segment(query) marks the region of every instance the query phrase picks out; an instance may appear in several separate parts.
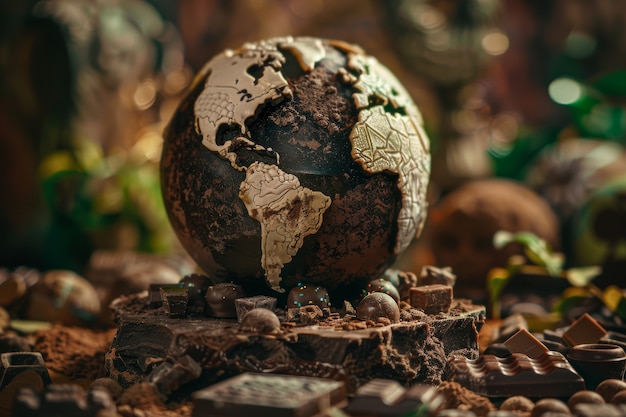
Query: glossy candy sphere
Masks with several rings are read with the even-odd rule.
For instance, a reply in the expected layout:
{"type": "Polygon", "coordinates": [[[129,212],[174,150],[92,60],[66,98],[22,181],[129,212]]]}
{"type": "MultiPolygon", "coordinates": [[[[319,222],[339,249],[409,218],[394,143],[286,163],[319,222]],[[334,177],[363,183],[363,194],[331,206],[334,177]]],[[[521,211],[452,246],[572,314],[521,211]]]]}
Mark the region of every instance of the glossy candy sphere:
{"type": "Polygon", "coordinates": [[[383,272],[421,231],[426,215],[426,192],[430,170],[429,140],[423,130],[421,114],[402,85],[384,66],[353,44],[307,37],[283,37],[245,44],[237,50],[228,50],[211,59],[197,76],[166,129],[161,165],[163,197],[170,220],[183,246],[204,271],[213,278],[241,283],[247,290],[250,286],[283,292],[303,281],[333,290],[348,286],[356,290],[383,272]]]}

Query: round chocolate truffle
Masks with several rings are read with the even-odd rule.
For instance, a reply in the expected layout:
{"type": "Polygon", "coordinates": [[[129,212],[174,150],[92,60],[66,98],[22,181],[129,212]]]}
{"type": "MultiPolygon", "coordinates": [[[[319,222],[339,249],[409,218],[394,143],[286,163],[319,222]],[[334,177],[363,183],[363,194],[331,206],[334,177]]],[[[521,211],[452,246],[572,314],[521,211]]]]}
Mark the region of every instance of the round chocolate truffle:
{"type": "Polygon", "coordinates": [[[569,398],[568,403],[570,410],[574,410],[574,407],[579,404],[603,404],[606,402],[601,395],[595,391],[587,390],[583,390],[575,393],[569,398]]]}
{"type": "Polygon", "coordinates": [[[255,308],[244,314],[241,320],[240,329],[245,332],[265,334],[276,333],[280,331],[280,321],[274,312],[265,308],[255,308]]]}
{"type": "Polygon", "coordinates": [[[357,307],[356,314],[357,318],[361,320],[371,320],[375,321],[381,318],[386,318],[393,322],[399,322],[400,318],[400,312],[397,302],[390,296],[381,292],[374,292],[365,296],[361,301],[357,307]]]}
{"type": "Polygon", "coordinates": [[[601,395],[606,402],[610,402],[617,393],[621,391],[626,391],[626,381],[619,379],[611,378],[603,381],[596,387],[595,391],[601,395]]]}
{"type": "Polygon", "coordinates": [[[205,309],[205,314],[213,317],[224,318],[232,318],[237,317],[235,300],[239,298],[245,297],[245,290],[239,285],[231,283],[220,283],[209,287],[208,286],[205,297],[206,302],[205,309]]]}
{"type": "Polygon", "coordinates": [[[291,308],[302,307],[308,305],[315,305],[321,308],[329,308],[331,304],[327,290],[323,287],[315,285],[301,284],[290,290],[287,300],[287,308],[291,308]]]}
{"type": "Polygon", "coordinates": [[[562,401],[555,398],[543,398],[538,400],[530,413],[530,417],[540,417],[547,413],[562,414],[567,415],[571,415],[570,411],[567,405],[562,401]]]}
{"type": "Polygon", "coordinates": [[[366,287],[366,292],[368,293],[379,292],[384,293],[392,297],[396,302],[400,302],[400,295],[397,289],[391,282],[381,278],[374,280],[370,281],[366,287]]]}
{"type": "Polygon", "coordinates": [[[430,169],[429,141],[423,129],[420,112],[396,77],[373,57],[366,55],[360,47],[343,42],[309,37],[282,37],[246,44],[235,50],[226,50],[209,61],[193,82],[166,130],[161,163],[162,190],[168,216],[183,246],[206,273],[220,280],[234,280],[247,288],[272,289],[280,293],[304,281],[345,293],[356,292],[370,280],[381,275],[421,231],[426,215],[426,193],[430,169]]]}

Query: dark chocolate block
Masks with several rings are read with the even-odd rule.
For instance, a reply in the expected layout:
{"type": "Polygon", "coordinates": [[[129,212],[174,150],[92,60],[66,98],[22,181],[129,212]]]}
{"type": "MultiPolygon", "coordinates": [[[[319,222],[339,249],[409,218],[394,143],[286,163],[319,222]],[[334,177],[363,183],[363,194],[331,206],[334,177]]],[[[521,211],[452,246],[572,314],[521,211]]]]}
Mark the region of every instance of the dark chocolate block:
{"type": "Polygon", "coordinates": [[[51,380],[46,365],[40,352],[9,352],[0,354],[0,390],[4,389],[16,376],[23,372],[29,371],[39,376],[44,385],[50,384],[51,380]]]}
{"type": "Polygon", "coordinates": [[[437,393],[435,387],[423,384],[416,384],[407,389],[396,381],[381,379],[373,379],[358,389],[354,397],[344,410],[351,415],[374,415],[382,417],[398,417],[408,415],[412,412],[419,415],[430,415],[443,403],[443,399],[437,393]]]}
{"type": "Polygon", "coordinates": [[[193,417],[202,417],[206,416],[225,417],[254,416],[259,417],[311,417],[345,401],[346,394],[343,382],[319,378],[269,374],[245,373],[193,393],[192,397],[194,404],[193,417]]]}
{"type": "Polygon", "coordinates": [[[482,355],[477,359],[473,360],[458,356],[451,359],[445,371],[445,379],[456,382],[478,394],[489,397],[505,397],[517,395],[521,395],[532,398],[553,397],[557,398],[568,397],[578,391],[585,389],[584,380],[572,367],[564,356],[558,352],[548,351],[536,359],[530,358],[525,354],[515,353],[503,359],[492,355],[482,355]]]}
{"type": "Polygon", "coordinates": [[[435,284],[430,285],[426,285],[410,288],[409,292],[410,302],[412,307],[422,310],[428,314],[435,314],[441,312],[446,312],[449,310],[453,296],[452,287],[447,285],[435,284]]]}
{"type": "Polygon", "coordinates": [[[145,378],[154,367],[168,358],[176,359],[188,355],[201,365],[206,384],[216,382],[226,377],[246,372],[258,372],[330,378],[345,381],[347,391],[352,394],[357,387],[374,378],[393,379],[405,385],[421,382],[432,384],[440,382],[447,356],[453,352],[474,357],[478,355],[478,328],[484,317],[484,307],[456,301],[448,315],[427,316],[416,310],[407,310],[399,323],[369,325],[349,315],[342,317],[335,312],[312,326],[285,322],[286,311],[276,310],[282,324],[279,332],[270,334],[242,331],[236,319],[213,318],[204,316],[190,316],[180,319],[168,318],[161,309],[149,309],[147,297],[137,294],[119,299],[112,304],[117,316],[118,330],[105,359],[105,365],[110,377],[126,387],[145,378]]]}

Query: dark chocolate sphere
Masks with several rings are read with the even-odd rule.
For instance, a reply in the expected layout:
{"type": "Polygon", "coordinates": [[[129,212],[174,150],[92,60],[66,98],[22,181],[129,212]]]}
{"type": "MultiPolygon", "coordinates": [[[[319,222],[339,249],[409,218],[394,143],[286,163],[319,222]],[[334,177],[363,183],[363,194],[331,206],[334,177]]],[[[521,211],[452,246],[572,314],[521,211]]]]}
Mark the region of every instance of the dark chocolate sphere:
{"type": "Polygon", "coordinates": [[[321,285],[329,289],[356,288],[381,274],[421,231],[426,216],[426,192],[430,169],[429,141],[423,129],[421,114],[401,84],[383,65],[356,46],[347,43],[307,37],[286,37],[245,44],[237,50],[227,50],[210,60],[196,78],[167,127],[161,163],[163,197],[170,220],[183,246],[205,272],[214,278],[283,292],[302,282],[321,285]]]}

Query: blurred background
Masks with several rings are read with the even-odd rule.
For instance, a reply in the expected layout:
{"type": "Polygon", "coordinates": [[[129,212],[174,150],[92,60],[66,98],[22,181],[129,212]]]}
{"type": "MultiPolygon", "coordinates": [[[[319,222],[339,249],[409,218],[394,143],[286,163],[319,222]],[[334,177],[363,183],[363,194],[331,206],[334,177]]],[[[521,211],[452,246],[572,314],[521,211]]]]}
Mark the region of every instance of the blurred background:
{"type": "Polygon", "coordinates": [[[422,112],[432,142],[433,162],[430,196],[433,213],[423,236],[398,261],[398,267],[416,271],[425,264],[451,265],[459,275],[484,277],[493,264],[468,265],[478,259],[495,259],[491,239],[496,229],[538,228],[535,232],[565,253],[568,263],[586,265],[620,265],[626,254],[621,248],[626,233],[626,167],[623,148],[626,138],[626,3],[620,0],[340,0],[183,0],[2,0],[0,8],[0,268],[70,269],[82,274],[95,250],[130,251],[171,256],[180,251],[162,206],[158,173],[163,129],[193,76],[211,56],[247,41],[282,35],[302,35],[338,39],[358,44],[394,72],[413,97],[422,112]],[[487,179],[509,180],[534,194],[527,198],[516,188],[499,188],[488,182],[483,191],[471,191],[469,201],[457,196],[466,184],[487,179]],[[468,229],[467,224],[483,215],[491,226],[468,229]],[[465,211],[460,226],[445,230],[462,207],[465,211]],[[486,206],[499,208],[493,214],[486,206]]]}

